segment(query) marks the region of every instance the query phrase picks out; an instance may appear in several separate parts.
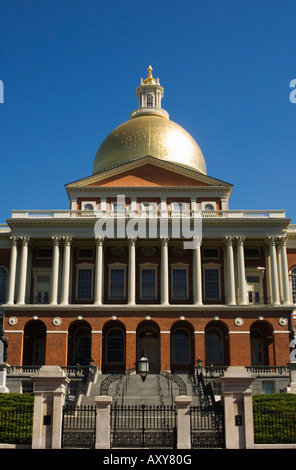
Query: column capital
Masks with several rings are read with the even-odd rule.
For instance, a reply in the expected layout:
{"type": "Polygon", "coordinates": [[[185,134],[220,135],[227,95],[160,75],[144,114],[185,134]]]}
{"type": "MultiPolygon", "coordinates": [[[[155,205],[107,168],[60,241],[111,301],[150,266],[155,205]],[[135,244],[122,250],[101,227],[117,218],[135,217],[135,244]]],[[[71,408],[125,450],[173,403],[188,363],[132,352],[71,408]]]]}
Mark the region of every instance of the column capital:
{"type": "Polygon", "coordinates": [[[11,244],[14,246],[16,246],[18,241],[18,237],[13,236],[11,237],[10,238],[11,244]]]}
{"type": "Polygon", "coordinates": [[[237,244],[242,245],[243,245],[244,242],[246,238],[245,236],[237,236],[236,238],[235,236],[237,243],[237,244]]]}
{"type": "Polygon", "coordinates": [[[281,246],[286,246],[287,241],[287,237],[285,234],[284,236],[278,237],[279,242],[281,246]]]}
{"type": "Polygon", "coordinates": [[[56,246],[59,245],[61,238],[62,237],[57,236],[53,236],[51,237],[53,244],[54,245],[56,246]]]}
{"type": "Polygon", "coordinates": [[[168,245],[169,239],[169,237],[163,237],[159,240],[161,240],[161,245],[168,245]]]}
{"type": "Polygon", "coordinates": [[[229,246],[233,245],[233,243],[235,239],[235,237],[233,236],[226,236],[225,239],[226,244],[229,246]]]}
{"type": "Polygon", "coordinates": [[[137,241],[137,237],[129,237],[128,239],[129,245],[135,246],[135,245],[137,241]]]}
{"type": "Polygon", "coordinates": [[[192,239],[194,246],[194,248],[200,247],[202,244],[202,236],[193,236],[192,239]]]}
{"type": "Polygon", "coordinates": [[[70,245],[72,242],[72,237],[66,236],[64,237],[62,237],[64,242],[64,245],[70,245]]]}
{"type": "Polygon", "coordinates": [[[105,237],[95,237],[95,240],[96,246],[102,246],[105,242],[105,237]]]}
{"type": "Polygon", "coordinates": [[[23,236],[19,237],[19,239],[20,240],[22,245],[25,246],[26,244],[26,247],[29,243],[30,239],[30,237],[26,236],[23,236]]]}
{"type": "Polygon", "coordinates": [[[275,245],[277,241],[278,237],[274,236],[271,236],[267,237],[267,239],[269,243],[269,245],[275,246],[275,245]]]}

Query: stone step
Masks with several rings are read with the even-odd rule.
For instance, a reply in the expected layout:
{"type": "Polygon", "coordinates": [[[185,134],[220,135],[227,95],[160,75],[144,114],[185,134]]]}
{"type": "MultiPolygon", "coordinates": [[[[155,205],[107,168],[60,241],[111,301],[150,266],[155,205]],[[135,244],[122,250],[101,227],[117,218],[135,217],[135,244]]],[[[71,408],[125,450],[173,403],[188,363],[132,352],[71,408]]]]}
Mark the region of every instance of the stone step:
{"type": "MultiPolygon", "coordinates": [[[[174,397],[179,395],[179,389],[176,383],[159,374],[149,374],[144,383],[138,374],[132,373],[133,374],[123,375],[115,381],[110,383],[108,389],[108,395],[113,397],[113,401],[119,404],[134,405],[148,404],[155,405],[170,405],[174,403],[174,397]]],[[[85,405],[93,405],[95,397],[101,394],[101,386],[103,382],[110,374],[98,374],[95,379],[94,383],[92,383],[87,396],[81,396],[78,404],[85,405]]],[[[187,388],[187,395],[193,396],[193,404],[197,399],[197,390],[192,376],[185,374],[179,375],[185,383],[187,388]]]]}

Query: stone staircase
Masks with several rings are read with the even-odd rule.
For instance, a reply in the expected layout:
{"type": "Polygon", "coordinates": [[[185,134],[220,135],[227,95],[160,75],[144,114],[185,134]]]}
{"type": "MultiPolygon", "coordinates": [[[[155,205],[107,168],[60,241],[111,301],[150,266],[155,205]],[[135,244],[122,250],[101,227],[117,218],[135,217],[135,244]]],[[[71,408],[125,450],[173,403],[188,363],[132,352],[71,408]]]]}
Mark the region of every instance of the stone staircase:
{"type": "MultiPolygon", "coordinates": [[[[174,405],[174,397],[179,395],[179,388],[177,384],[165,376],[158,374],[149,374],[144,383],[139,375],[135,373],[120,375],[118,379],[110,384],[108,388],[108,395],[113,397],[113,402],[122,405],[174,405]]],[[[87,395],[81,395],[79,399],[78,404],[83,406],[95,404],[95,396],[101,395],[101,386],[103,381],[110,376],[103,374],[97,374],[94,381],[90,385],[87,395]]],[[[187,389],[187,395],[192,396],[192,404],[198,404],[198,388],[193,375],[181,374],[177,374],[185,382],[187,389]]]]}

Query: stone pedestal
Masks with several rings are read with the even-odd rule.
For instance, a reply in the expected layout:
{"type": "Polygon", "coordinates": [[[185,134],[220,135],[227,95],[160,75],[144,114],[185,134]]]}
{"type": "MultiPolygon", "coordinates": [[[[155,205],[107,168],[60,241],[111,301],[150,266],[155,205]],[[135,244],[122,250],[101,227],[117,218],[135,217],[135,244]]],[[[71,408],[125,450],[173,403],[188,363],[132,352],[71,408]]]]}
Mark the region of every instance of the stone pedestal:
{"type": "Polygon", "coordinates": [[[288,389],[287,387],[287,392],[290,393],[296,394],[296,361],[290,361],[288,365],[289,366],[290,374],[290,383],[288,389]]]}
{"type": "Polygon", "coordinates": [[[110,408],[112,401],[112,396],[96,396],[95,401],[97,409],[96,424],[96,436],[95,449],[110,449],[110,408]]]}
{"type": "Polygon", "coordinates": [[[9,364],[8,364],[4,362],[0,362],[0,393],[9,393],[9,389],[6,386],[6,381],[7,369],[9,368],[9,364]]]}
{"type": "Polygon", "coordinates": [[[32,379],[35,383],[34,400],[33,434],[32,439],[32,449],[61,449],[62,425],[62,411],[65,400],[65,386],[69,381],[64,372],[59,366],[42,366],[32,379]]]}
{"type": "Polygon", "coordinates": [[[190,414],[190,407],[192,400],[192,396],[175,396],[175,402],[177,410],[177,449],[191,449],[191,437],[190,414]]]}
{"type": "Polygon", "coordinates": [[[252,398],[252,384],[253,380],[251,373],[246,371],[245,367],[230,367],[221,378],[221,390],[224,404],[225,420],[225,445],[226,449],[254,449],[253,415],[252,398]]]}

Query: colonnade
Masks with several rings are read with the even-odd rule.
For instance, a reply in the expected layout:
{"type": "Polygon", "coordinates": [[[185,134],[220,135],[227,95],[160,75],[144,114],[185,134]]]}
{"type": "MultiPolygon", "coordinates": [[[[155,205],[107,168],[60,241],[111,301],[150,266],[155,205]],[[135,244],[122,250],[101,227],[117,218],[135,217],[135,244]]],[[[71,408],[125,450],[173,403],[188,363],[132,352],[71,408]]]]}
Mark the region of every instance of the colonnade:
{"type": "MultiPolygon", "coordinates": [[[[247,305],[246,277],[244,255],[244,245],[245,237],[235,237],[225,236],[226,251],[227,285],[226,304],[231,305],[247,305]],[[237,250],[236,254],[237,266],[235,271],[234,254],[235,246],[237,250]]],[[[290,305],[290,299],[287,260],[286,237],[268,237],[266,241],[269,247],[270,269],[270,282],[271,286],[270,305],[280,305],[281,301],[285,305],[290,305]]],[[[72,237],[52,237],[53,251],[52,261],[50,303],[55,306],[58,302],[59,283],[62,282],[60,305],[69,305],[70,287],[71,251],[72,237]],[[62,279],[59,279],[60,251],[63,250],[62,273],[62,279]]],[[[28,268],[28,253],[29,237],[11,237],[11,253],[7,304],[12,305],[15,301],[19,305],[25,304],[25,298],[28,268]],[[20,255],[17,290],[16,285],[18,259],[20,255]],[[18,250],[18,244],[20,244],[20,254],[18,250]]],[[[193,304],[197,306],[202,305],[202,288],[201,239],[195,239],[192,257],[193,291],[193,304]]],[[[96,253],[94,295],[94,304],[99,305],[103,304],[104,239],[96,238],[96,253]]],[[[169,269],[168,254],[169,238],[161,238],[161,305],[169,305],[169,269]]],[[[136,239],[130,237],[129,242],[128,285],[128,304],[133,306],[136,302],[136,239]]]]}

